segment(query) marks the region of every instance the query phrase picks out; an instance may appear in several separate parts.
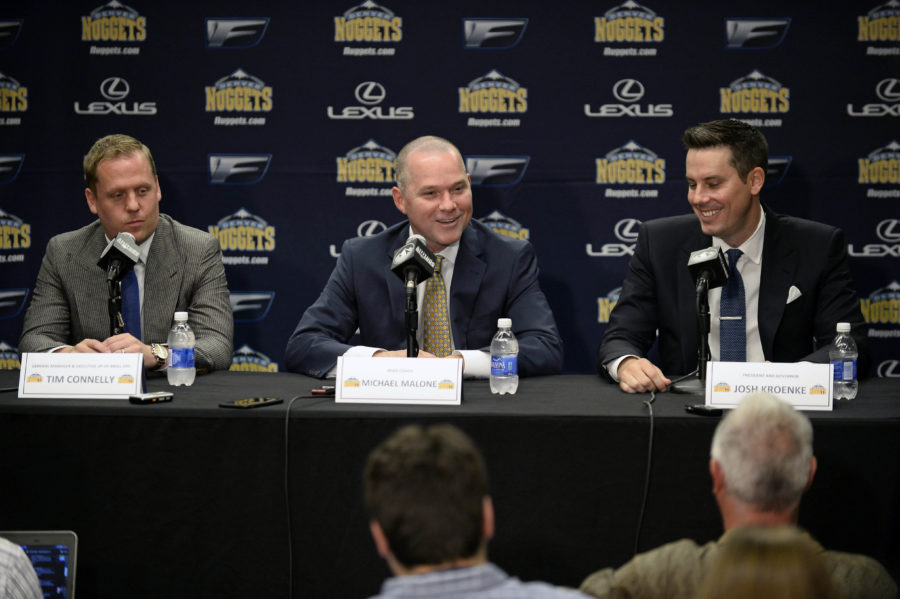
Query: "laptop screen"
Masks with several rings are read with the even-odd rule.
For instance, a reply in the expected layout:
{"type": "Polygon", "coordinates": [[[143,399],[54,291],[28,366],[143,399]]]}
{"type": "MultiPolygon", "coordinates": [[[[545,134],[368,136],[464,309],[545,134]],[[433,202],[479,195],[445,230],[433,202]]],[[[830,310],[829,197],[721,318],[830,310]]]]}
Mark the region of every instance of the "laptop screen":
{"type": "Polygon", "coordinates": [[[77,545],[77,536],[72,531],[17,531],[15,532],[0,532],[0,536],[20,545],[31,561],[39,580],[44,599],[74,599],[74,591],[77,545]]]}

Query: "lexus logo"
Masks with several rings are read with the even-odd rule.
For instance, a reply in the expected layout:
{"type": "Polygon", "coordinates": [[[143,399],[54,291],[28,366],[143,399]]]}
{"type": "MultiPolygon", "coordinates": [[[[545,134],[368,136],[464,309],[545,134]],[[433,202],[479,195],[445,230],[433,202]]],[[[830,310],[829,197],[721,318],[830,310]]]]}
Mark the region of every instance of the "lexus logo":
{"type": "Polygon", "coordinates": [[[876,229],[877,236],[883,241],[887,243],[896,243],[900,242],[900,220],[894,219],[880,221],[876,229]]]}
{"type": "Polygon", "coordinates": [[[380,83],[368,81],[358,85],[355,90],[355,97],[360,103],[368,105],[378,104],[384,100],[386,96],[385,88],[380,83]]]}
{"type": "Polygon", "coordinates": [[[386,229],[386,226],[383,222],[375,220],[368,220],[361,222],[357,229],[357,233],[358,237],[370,237],[378,234],[386,229]]]}
{"type": "Polygon", "coordinates": [[[883,378],[896,378],[900,377],[900,363],[896,360],[888,360],[879,364],[877,368],[877,376],[883,378]]]}
{"type": "Polygon", "coordinates": [[[128,82],[122,78],[118,77],[111,77],[104,80],[100,86],[100,93],[107,99],[113,101],[121,100],[128,96],[130,89],[128,82]]]}
{"type": "Polygon", "coordinates": [[[635,242],[638,237],[639,229],[642,223],[638,220],[629,218],[618,221],[614,228],[614,232],[617,238],[624,242],[635,242]]]}
{"type": "Polygon", "coordinates": [[[613,87],[613,93],[616,98],[621,101],[630,103],[635,102],[642,98],[645,92],[643,84],[636,80],[631,78],[619,80],[613,87]]]}
{"type": "Polygon", "coordinates": [[[900,98],[900,79],[892,78],[881,80],[876,87],[876,95],[882,100],[886,102],[897,102],[900,98]]]}

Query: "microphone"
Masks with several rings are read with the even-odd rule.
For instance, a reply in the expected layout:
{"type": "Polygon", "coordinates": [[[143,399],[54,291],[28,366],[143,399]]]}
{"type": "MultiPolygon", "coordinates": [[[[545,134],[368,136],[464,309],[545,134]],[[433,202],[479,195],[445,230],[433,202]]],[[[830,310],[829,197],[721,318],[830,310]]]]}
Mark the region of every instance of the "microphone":
{"type": "Polygon", "coordinates": [[[97,265],[107,271],[107,281],[119,281],[126,276],[138,261],[140,257],[140,251],[133,234],[125,232],[120,232],[111,240],[102,253],[97,265]]]}
{"type": "Polygon", "coordinates": [[[728,280],[728,266],[721,248],[711,247],[705,249],[694,251],[690,255],[687,265],[699,292],[701,284],[705,283],[704,288],[708,290],[723,286],[728,280]]]}
{"type": "Polygon", "coordinates": [[[417,284],[429,278],[433,275],[436,262],[436,257],[427,247],[423,236],[416,234],[410,236],[406,243],[395,252],[391,265],[391,269],[401,280],[405,281],[407,290],[414,289],[417,284]]]}

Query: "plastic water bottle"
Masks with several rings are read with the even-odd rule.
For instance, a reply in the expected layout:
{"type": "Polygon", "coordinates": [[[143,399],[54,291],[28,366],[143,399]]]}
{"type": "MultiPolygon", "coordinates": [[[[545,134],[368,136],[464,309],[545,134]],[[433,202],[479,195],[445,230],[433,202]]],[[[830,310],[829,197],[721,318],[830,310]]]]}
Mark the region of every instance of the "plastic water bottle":
{"type": "Polygon", "coordinates": [[[174,313],[174,323],[168,335],[168,349],[169,361],[167,371],[168,384],[176,386],[183,385],[189,386],[194,383],[196,372],[194,358],[195,335],[188,323],[188,312],[180,311],[174,313]]]}
{"type": "Polygon", "coordinates": [[[837,334],[829,351],[829,359],[834,368],[833,393],[833,399],[838,400],[845,399],[850,400],[856,397],[858,389],[857,372],[857,364],[858,350],[854,339],[850,334],[851,327],[849,323],[841,322],[836,325],[837,334]]]}
{"type": "Polygon", "coordinates": [[[491,362],[490,389],[493,394],[515,394],[518,386],[518,372],[517,367],[518,345],[517,339],[511,330],[511,318],[498,318],[498,330],[491,342],[491,362]]]}

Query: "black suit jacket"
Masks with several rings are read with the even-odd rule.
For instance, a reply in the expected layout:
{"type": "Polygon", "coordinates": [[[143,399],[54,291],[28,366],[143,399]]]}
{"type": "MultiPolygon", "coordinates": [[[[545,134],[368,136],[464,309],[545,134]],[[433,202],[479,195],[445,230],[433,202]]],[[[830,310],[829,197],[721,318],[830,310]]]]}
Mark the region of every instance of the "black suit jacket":
{"type": "MultiPolygon", "coordinates": [[[[774,362],[794,362],[799,361],[828,362],[828,347],[834,337],[836,322],[850,322],[859,350],[858,372],[862,375],[869,368],[870,358],[865,341],[865,324],[848,265],[846,244],[841,230],[820,223],[776,214],[766,209],[766,222],[763,245],[758,314],[759,331],[765,359],[774,362]],[[790,286],[800,289],[801,296],[787,304],[790,286]]],[[[598,370],[607,377],[604,364],[618,357],[630,354],[644,357],[659,336],[659,366],[666,376],[690,373],[697,367],[698,336],[696,322],[695,286],[686,265],[691,252],[711,246],[712,238],[703,233],[695,214],[650,220],[643,224],[621,293],[598,351],[598,370]]]]}

